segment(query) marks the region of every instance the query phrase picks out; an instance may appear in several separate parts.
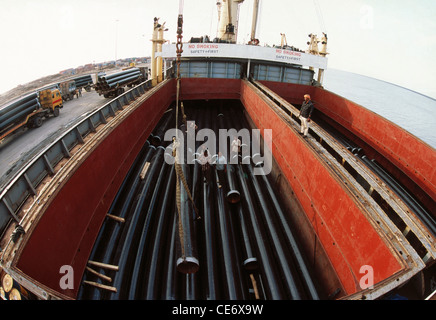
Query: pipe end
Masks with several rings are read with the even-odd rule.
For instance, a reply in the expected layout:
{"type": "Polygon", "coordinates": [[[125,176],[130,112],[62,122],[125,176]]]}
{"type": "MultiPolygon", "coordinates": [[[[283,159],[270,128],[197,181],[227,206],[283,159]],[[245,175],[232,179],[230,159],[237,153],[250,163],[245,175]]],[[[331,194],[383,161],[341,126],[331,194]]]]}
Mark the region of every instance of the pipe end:
{"type": "Polygon", "coordinates": [[[258,269],[258,263],[257,258],[253,257],[249,258],[248,257],[245,261],[244,259],[243,265],[246,270],[254,270],[258,269]]]}
{"type": "Polygon", "coordinates": [[[151,140],[151,143],[155,146],[159,146],[161,143],[161,138],[158,136],[153,136],[151,140]]]}
{"type": "Polygon", "coordinates": [[[227,193],[226,197],[228,201],[228,202],[233,203],[238,203],[240,200],[240,195],[239,191],[235,190],[231,190],[227,193]]]}
{"type": "Polygon", "coordinates": [[[193,257],[187,257],[183,258],[181,257],[177,259],[177,270],[182,273],[187,274],[195,273],[198,271],[199,267],[199,262],[197,258],[193,257]]]}

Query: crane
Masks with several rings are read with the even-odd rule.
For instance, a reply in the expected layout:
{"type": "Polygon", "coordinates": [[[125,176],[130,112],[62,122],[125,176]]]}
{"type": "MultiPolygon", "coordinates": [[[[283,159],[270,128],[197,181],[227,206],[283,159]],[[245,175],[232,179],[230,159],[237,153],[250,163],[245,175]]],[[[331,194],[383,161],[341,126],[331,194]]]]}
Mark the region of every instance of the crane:
{"type": "Polygon", "coordinates": [[[236,43],[237,37],[238,14],[238,10],[239,6],[244,0],[224,0],[220,1],[217,1],[218,13],[219,18],[218,25],[218,32],[217,36],[220,41],[225,42],[232,43],[236,43]]]}

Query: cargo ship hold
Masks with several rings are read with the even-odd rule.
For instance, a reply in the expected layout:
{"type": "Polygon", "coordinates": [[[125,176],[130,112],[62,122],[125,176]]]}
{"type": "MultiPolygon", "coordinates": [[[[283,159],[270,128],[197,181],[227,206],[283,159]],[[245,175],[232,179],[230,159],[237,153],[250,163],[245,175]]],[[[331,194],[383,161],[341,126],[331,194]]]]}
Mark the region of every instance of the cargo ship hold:
{"type": "Polygon", "coordinates": [[[312,34],[310,48],[304,52],[288,46],[260,47],[254,33],[257,18],[253,16],[253,30],[249,44],[236,44],[238,1],[219,1],[220,29],[216,38],[198,37],[183,43],[183,14],[178,15],[177,43],[167,44],[164,38],[165,25],[155,18],[154,25],[151,77],[113,99],[47,146],[14,177],[0,195],[0,214],[2,293],[5,298],[38,299],[82,299],[117,300],[121,299],[286,300],[388,299],[395,294],[411,299],[427,299],[434,294],[436,245],[436,153],[433,148],[393,123],[357,104],[323,88],[323,73],[327,66],[327,35],[320,40],[312,34]],[[307,137],[300,134],[300,110],[305,94],[310,95],[314,108],[307,137]],[[241,152],[233,155],[230,146],[235,135],[242,141],[241,152]],[[206,141],[211,162],[205,166],[201,156],[206,141]],[[227,159],[224,168],[220,165],[218,151],[227,159]]]}

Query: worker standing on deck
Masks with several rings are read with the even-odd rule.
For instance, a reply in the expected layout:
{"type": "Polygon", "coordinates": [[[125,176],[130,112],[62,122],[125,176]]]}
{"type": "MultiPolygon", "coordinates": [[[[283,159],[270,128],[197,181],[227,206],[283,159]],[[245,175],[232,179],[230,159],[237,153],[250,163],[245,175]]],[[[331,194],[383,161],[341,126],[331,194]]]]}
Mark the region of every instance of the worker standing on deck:
{"type": "Polygon", "coordinates": [[[211,157],[207,149],[204,149],[204,150],[201,154],[199,159],[202,166],[202,171],[204,179],[205,183],[206,182],[207,184],[210,179],[210,167],[211,157]]]}
{"type": "Polygon", "coordinates": [[[216,160],[216,168],[218,175],[218,180],[219,178],[218,184],[220,188],[221,186],[221,185],[224,181],[224,173],[226,169],[227,162],[225,157],[224,156],[221,151],[220,151],[216,160]]]}
{"type": "Polygon", "coordinates": [[[237,159],[237,162],[234,162],[235,163],[241,163],[240,159],[240,155],[241,141],[237,136],[234,136],[231,145],[231,159],[233,159],[236,155],[237,159]]]}
{"type": "Polygon", "coordinates": [[[304,101],[301,107],[300,111],[299,118],[301,122],[300,134],[304,137],[306,137],[309,129],[309,126],[310,118],[312,114],[314,107],[309,94],[305,94],[304,97],[304,101]]]}

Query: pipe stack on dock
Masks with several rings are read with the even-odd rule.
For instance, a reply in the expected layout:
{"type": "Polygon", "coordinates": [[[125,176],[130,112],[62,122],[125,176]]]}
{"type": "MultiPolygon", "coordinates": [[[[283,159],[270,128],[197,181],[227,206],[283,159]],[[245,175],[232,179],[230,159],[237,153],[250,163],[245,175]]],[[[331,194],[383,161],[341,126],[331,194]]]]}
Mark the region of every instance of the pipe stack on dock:
{"type": "Polygon", "coordinates": [[[79,88],[89,86],[93,84],[93,81],[91,75],[85,75],[81,76],[73,78],[74,82],[75,80],[76,88],[79,88]]]}
{"type": "MultiPolygon", "coordinates": [[[[148,141],[138,156],[120,189],[110,210],[110,215],[122,218],[122,222],[108,217],[103,225],[89,260],[98,261],[113,267],[108,269],[93,267],[95,273],[85,271],[77,299],[255,299],[319,299],[319,290],[304,256],[298,245],[286,215],[279,198],[275,195],[267,176],[259,177],[253,175],[252,164],[239,164],[227,165],[224,174],[211,165],[209,174],[204,175],[199,161],[181,167],[192,198],[192,202],[185,189],[180,202],[182,211],[180,216],[177,206],[176,167],[165,162],[164,148],[171,142],[154,139],[154,145],[148,141]],[[192,258],[196,268],[181,268],[181,242],[185,245],[183,258],[192,258]],[[238,197],[228,197],[230,190],[238,197]]],[[[210,128],[216,132],[224,126],[237,129],[247,127],[241,111],[228,108],[219,108],[211,101],[207,107],[196,105],[188,106],[185,110],[189,120],[194,120],[199,129],[210,128]],[[219,112],[223,121],[216,121],[219,112]]],[[[173,110],[165,114],[153,132],[160,134],[170,127],[175,127],[173,110]]],[[[185,186],[179,179],[179,190],[184,190],[185,186]]]]}
{"type": "Polygon", "coordinates": [[[109,90],[118,87],[126,85],[143,78],[143,76],[139,68],[132,68],[127,70],[99,77],[95,86],[96,91],[101,91],[101,92],[109,90]]]}
{"type": "Polygon", "coordinates": [[[35,92],[26,95],[11,102],[4,106],[0,107],[0,132],[12,124],[25,118],[27,115],[41,107],[39,101],[38,96],[39,95],[35,92]]]}

